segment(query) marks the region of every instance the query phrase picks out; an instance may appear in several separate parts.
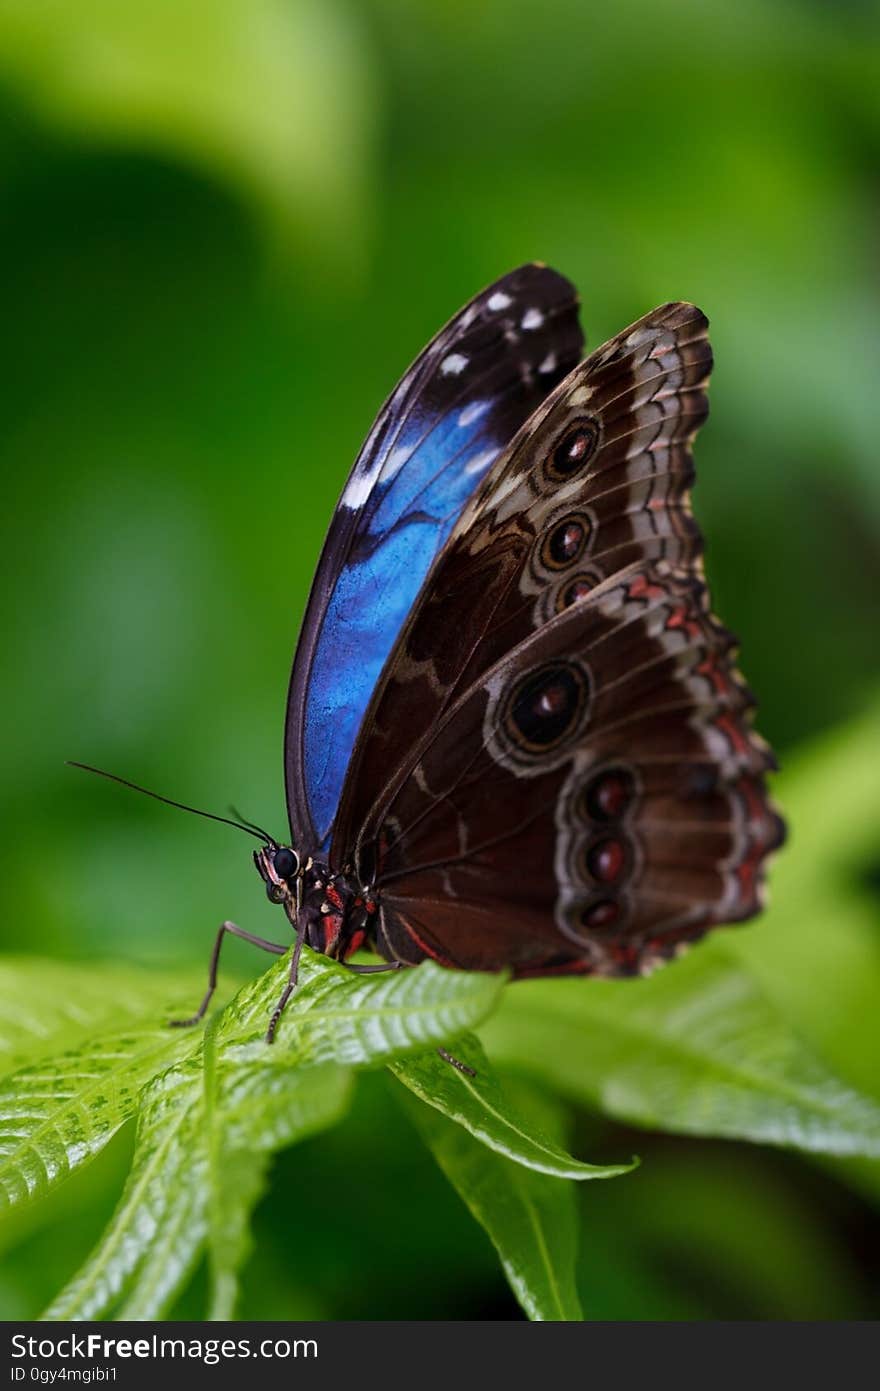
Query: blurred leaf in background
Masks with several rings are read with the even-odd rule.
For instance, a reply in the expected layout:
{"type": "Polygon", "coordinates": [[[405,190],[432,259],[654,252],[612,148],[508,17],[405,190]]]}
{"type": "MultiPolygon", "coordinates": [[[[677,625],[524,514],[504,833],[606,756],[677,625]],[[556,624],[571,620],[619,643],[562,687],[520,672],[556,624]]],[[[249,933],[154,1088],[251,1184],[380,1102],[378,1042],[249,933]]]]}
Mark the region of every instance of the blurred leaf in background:
{"type": "Polygon", "coordinates": [[[363,254],[370,220],[371,166],[376,118],[376,93],[355,9],[327,0],[129,0],[90,0],[81,6],[66,0],[4,0],[0,9],[0,69],[15,92],[55,129],[71,138],[165,154],[227,182],[278,235],[297,238],[301,254],[320,261],[330,243],[335,265],[363,254]]]}
{"type": "MultiPolygon", "coordinates": [[[[771,912],[720,939],[763,997],[847,1085],[876,1098],[880,958],[876,717],[880,504],[875,407],[880,301],[875,249],[880,100],[876,3],[823,7],[810,0],[628,0],[604,9],[571,0],[407,3],[403,0],[0,1],[0,235],[6,272],[0,434],[6,492],[1,515],[4,755],[0,940],[7,952],[198,970],[224,916],[260,933],[275,917],[231,835],[63,768],[77,756],[219,812],[230,801],[282,832],[281,727],[288,669],[312,570],[336,495],[377,407],[425,340],[478,287],[527,258],[547,260],[579,284],[592,346],[665,299],[691,298],[709,314],[716,356],[711,419],[698,444],[695,509],[706,534],[715,608],[743,639],[742,667],[760,699],[759,726],[783,756],[780,794],[792,839],[774,870],[771,912]]],[[[579,1152],[601,1162],[639,1151],[644,1163],[625,1183],[583,1186],[580,1294],[588,1317],[857,1317],[875,1312],[877,1163],[817,1163],[757,1147],[622,1132],[595,1114],[585,1081],[576,1110],[579,1152]]],[[[366,1269],[402,1317],[516,1316],[491,1250],[376,1078],[368,1078],[343,1125],[278,1158],[255,1219],[258,1256],[243,1271],[244,1316],[383,1317],[364,1287],[366,1269]],[[320,1166],[323,1192],[358,1195],[293,1215],[275,1199],[320,1166]]],[[[109,1217],[130,1142],[125,1130],[90,1168],[0,1234],[11,1257],[0,1275],[0,1313],[35,1314],[82,1262],[109,1217]]],[[[204,1271],[177,1311],[202,1316],[204,1271]]],[[[248,949],[234,943],[230,969],[257,974],[248,949]]],[[[559,1084],[548,1056],[533,1060],[559,1084]]]]}

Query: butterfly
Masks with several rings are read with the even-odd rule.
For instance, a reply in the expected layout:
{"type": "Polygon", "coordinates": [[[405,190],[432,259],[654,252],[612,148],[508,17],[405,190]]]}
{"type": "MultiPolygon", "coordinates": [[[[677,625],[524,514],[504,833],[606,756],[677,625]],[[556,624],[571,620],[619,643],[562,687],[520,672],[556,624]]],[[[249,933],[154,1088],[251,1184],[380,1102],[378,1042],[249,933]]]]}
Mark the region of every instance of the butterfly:
{"type": "MultiPolygon", "coordinates": [[[[767,856],[783,841],[784,827],[764,788],[774,755],[751,726],[754,699],[735,666],[735,640],[711,613],[702,564],[702,538],[690,508],[693,438],[707,415],[706,386],[712,363],[705,316],[687,302],[662,305],[583,359],[577,295],[568,279],[534,263],[507,274],[466,305],[424,350],[383,407],[345,485],[320,557],[293,665],[285,729],[285,777],[291,836],[286,845],[246,822],[263,843],[253,856],[271,902],[283,905],[295,936],[288,983],[269,1024],[269,1041],[294,986],[303,943],[338,961],[371,947],[391,969],[431,959],[449,968],[511,972],[512,976],[633,976],[674,958],[715,924],[745,920],[761,908],[767,856]]],[[[280,955],[290,949],[226,923],[217,935],[207,995],[189,1024],[203,1016],[215,985],[221,942],[228,931],[280,955]]]]}

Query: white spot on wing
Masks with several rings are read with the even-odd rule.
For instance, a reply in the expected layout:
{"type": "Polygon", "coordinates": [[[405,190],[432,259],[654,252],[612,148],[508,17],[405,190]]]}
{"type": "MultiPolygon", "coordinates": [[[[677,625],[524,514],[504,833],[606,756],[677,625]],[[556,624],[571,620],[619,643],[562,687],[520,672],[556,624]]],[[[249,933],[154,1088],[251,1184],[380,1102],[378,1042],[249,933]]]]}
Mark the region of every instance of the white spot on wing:
{"type": "Polygon", "coordinates": [[[397,445],[390,453],[384,466],[381,471],[381,478],[383,483],[394,478],[411,457],[414,451],[412,445],[397,445]]]}
{"type": "Polygon", "coordinates": [[[540,328],[544,322],[544,315],[538,308],[529,308],[525,313],[521,321],[521,327],[525,330],[534,330],[540,328]]]}
{"type": "Polygon", "coordinates": [[[376,463],[373,467],[362,471],[357,471],[352,475],[347,484],[341,499],[341,505],[353,510],[358,510],[367,501],[380,470],[380,464],[376,463]]]}
{"type": "Polygon", "coordinates": [[[384,483],[393,479],[413,454],[413,445],[397,445],[385,458],[381,455],[371,463],[370,467],[357,471],[350,479],[342,496],[341,504],[353,510],[357,510],[362,507],[369,497],[375,484],[380,480],[384,483]]]}
{"type": "Polygon", "coordinates": [[[465,473],[469,475],[477,474],[483,472],[493,461],[496,457],[498,452],[496,448],[488,448],[475,455],[465,466],[465,473]]]}
{"type": "Polygon", "coordinates": [[[643,327],[634,330],[628,335],[624,341],[625,346],[630,347],[637,347],[654,340],[654,331],[643,327]]]}
{"type": "Polygon", "coordinates": [[[440,372],[444,375],[457,375],[461,373],[468,364],[468,359],[465,355],[458,353],[452,353],[445,357],[440,364],[440,372]]]}
{"type": "Polygon", "coordinates": [[[593,389],[585,385],[580,385],[572,391],[568,399],[571,405],[581,405],[587,403],[593,394],[593,389]]]}
{"type": "Polygon", "coordinates": [[[478,400],[471,403],[462,410],[458,417],[458,426],[463,428],[468,426],[473,423],[483,415],[488,407],[489,401],[478,400]]]}
{"type": "Polygon", "coordinates": [[[538,367],[539,374],[544,374],[554,371],[557,365],[557,357],[555,352],[552,351],[547,354],[538,367]]]}
{"type": "Polygon", "coordinates": [[[496,291],[487,302],[488,309],[492,311],[499,311],[508,307],[512,302],[511,297],[502,291],[496,291]]]}

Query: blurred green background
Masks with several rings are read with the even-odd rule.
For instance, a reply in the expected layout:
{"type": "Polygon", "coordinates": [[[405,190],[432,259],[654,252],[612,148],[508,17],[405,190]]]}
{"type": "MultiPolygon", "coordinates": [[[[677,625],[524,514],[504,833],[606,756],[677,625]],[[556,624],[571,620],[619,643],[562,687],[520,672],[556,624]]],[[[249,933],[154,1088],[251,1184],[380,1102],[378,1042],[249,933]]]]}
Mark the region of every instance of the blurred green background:
{"type": "MultiPolygon", "coordinates": [[[[666,299],[691,298],[710,315],[716,357],[711,420],[698,442],[696,500],[717,611],[743,638],[743,668],[760,698],[760,726],[790,770],[777,787],[794,824],[773,912],[739,936],[795,1018],[846,1074],[876,1088],[876,1015],[853,1007],[869,971],[880,972],[877,732],[864,716],[879,696],[880,476],[876,442],[879,63],[877,6],[786,0],[624,0],[613,6],[515,0],[125,0],[0,0],[0,152],[5,330],[2,339],[4,765],[0,934],[4,951],[170,964],[206,959],[215,926],[226,916],[268,936],[278,928],[239,837],[63,768],[76,757],[219,812],[230,802],[283,835],[281,732],[290,661],[314,563],[338,492],[376,409],[424,342],[474,291],[523,260],[544,259],[578,283],[590,346],[666,299]]],[[[643,1169],[621,1183],[584,1186],[582,1280],[591,1318],[840,1318],[876,1313],[877,1177],[752,1147],[630,1134],[583,1114],[575,1151],[594,1160],[641,1152],[643,1169]]],[[[373,1078],[344,1127],[283,1157],[259,1216],[242,1315],[253,1317],[518,1317],[491,1250],[373,1078]]],[[[33,1316],[77,1265],[106,1220],[125,1167],[125,1139],[5,1237],[0,1317],[33,1316]]],[[[229,963],[254,974],[265,964],[234,943],[229,963]]]]}

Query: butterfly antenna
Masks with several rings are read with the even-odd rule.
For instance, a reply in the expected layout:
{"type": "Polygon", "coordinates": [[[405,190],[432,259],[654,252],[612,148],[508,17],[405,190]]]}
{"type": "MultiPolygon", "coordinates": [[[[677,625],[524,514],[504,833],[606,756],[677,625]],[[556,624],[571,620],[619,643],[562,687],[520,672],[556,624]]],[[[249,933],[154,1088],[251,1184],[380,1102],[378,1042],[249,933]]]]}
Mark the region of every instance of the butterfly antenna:
{"type": "Polygon", "coordinates": [[[274,838],[255,826],[240,820],[234,820],[187,805],[161,795],[123,778],[90,765],[75,761],[66,761],[67,766],[77,768],[100,776],[173,807],[209,819],[236,827],[260,839],[267,845],[272,846],[276,844],[274,838]]]}
{"type": "Polygon", "coordinates": [[[228,809],[235,819],[237,824],[243,828],[248,829],[264,838],[269,843],[275,844],[274,838],[272,837],[260,827],[243,816],[234,805],[230,805],[228,809]]]}

